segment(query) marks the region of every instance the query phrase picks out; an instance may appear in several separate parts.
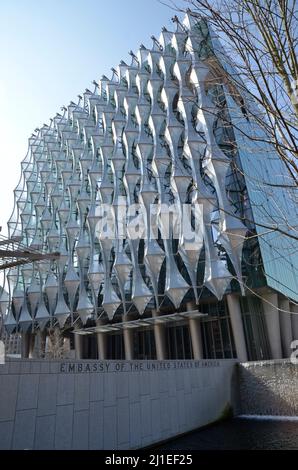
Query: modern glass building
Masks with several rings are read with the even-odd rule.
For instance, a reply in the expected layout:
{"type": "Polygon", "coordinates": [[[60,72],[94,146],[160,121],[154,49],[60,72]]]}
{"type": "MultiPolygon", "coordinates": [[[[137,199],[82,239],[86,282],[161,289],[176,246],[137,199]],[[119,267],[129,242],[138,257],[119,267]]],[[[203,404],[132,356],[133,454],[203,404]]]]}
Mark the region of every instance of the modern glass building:
{"type": "Polygon", "coordinates": [[[22,357],[44,356],[53,337],[59,338],[55,354],[90,359],[189,359],[238,357],[241,361],[289,357],[292,339],[298,339],[298,293],[297,195],[288,183],[288,171],[273,147],[262,140],[263,135],[245,108],[247,99],[228,82],[228,62],[218,41],[207,23],[187,15],[182,23],[176,20],[174,33],[163,29],[159,39],[152,37],[152,48],[141,46],[135,55],[132,51],[129,65],[122,61],[110,79],[105,76],[81,97],[30,137],[27,156],[22,162],[21,178],[14,192],[16,206],[8,223],[11,239],[39,252],[59,254],[59,258],[11,268],[7,274],[7,288],[11,299],[1,298],[0,303],[7,331],[22,333],[22,357]]]}

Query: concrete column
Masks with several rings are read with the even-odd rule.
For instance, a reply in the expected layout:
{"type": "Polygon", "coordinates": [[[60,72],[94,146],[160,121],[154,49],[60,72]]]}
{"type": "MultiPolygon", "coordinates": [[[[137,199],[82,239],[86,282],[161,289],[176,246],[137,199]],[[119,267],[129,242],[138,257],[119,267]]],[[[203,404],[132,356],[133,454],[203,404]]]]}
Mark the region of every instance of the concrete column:
{"type": "Polygon", "coordinates": [[[292,331],[293,337],[293,341],[296,340],[298,340],[298,305],[291,303],[290,305],[290,309],[292,313],[291,317],[292,331]]]}
{"type": "Polygon", "coordinates": [[[268,336],[271,352],[271,359],[282,359],[282,351],[281,338],[280,325],[278,305],[278,295],[273,292],[268,294],[265,294],[261,297],[263,298],[262,302],[266,324],[267,328],[268,336]]]}
{"type": "Polygon", "coordinates": [[[234,339],[236,349],[237,357],[240,362],[248,362],[248,357],[245,338],[241,308],[239,298],[234,294],[227,295],[227,300],[234,339]]]}
{"type": "Polygon", "coordinates": [[[78,334],[74,334],[75,352],[75,358],[79,360],[83,359],[83,336],[78,334]]]}
{"type": "Polygon", "coordinates": [[[34,358],[34,351],[35,345],[36,335],[35,333],[31,333],[30,335],[29,350],[29,358],[32,359],[34,358]]]}
{"type": "MultiPolygon", "coordinates": [[[[99,360],[107,360],[108,348],[108,334],[103,332],[97,332],[97,334],[96,332],[97,340],[98,356],[99,360]]],[[[106,322],[102,320],[97,320],[96,324],[97,326],[101,326],[105,324],[106,322]]]]}
{"type": "Polygon", "coordinates": [[[134,347],[133,340],[134,338],[133,329],[125,328],[123,330],[124,343],[125,355],[125,359],[130,361],[134,359],[134,347]]]}
{"type": "Polygon", "coordinates": [[[25,359],[29,358],[30,342],[31,338],[31,334],[27,332],[23,332],[21,335],[21,356],[24,360],[25,359]]]}
{"type": "Polygon", "coordinates": [[[201,327],[200,320],[196,318],[190,318],[189,321],[189,327],[191,336],[192,344],[193,356],[195,360],[198,360],[203,359],[203,351],[202,342],[201,327]]]}
{"type": "Polygon", "coordinates": [[[98,354],[98,358],[101,360],[106,360],[107,358],[107,345],[108,337],[107,333],[99,333],[101,332],[97,333],[97,340],[98,354]]]}
{"type": "Polygon", "coordinates": [[[279,298],[279,306],[280,310],[279,315],[281,332],[281,336],[283,355],[284,358],[289,358],[292,352],[291,348],[291,344],[293,340],[292,330],[291,317],[291,313],[285,313],[290,311],[290,304],[288,298],[279,298]]]}
{"type": "MultiPolygon", "coordinates": [[[[201,322],[199,318],[189,318],[189,328],[191,337],[193,354],[194,359],[197,360],[203,359],[203,346],[202,341],[201,322]]],[[[197,310],[197,307],[195,303],[187,303],[186,308],[187,306],[187,311],[197,310]]]]}
{"type": "MultiPolygon", "coordinates": [[[[163,324],[154,323],[154,331],[156,350],[157,360],[166,360],[167,358],[167,351],[166,344],[165,329],[163,324]]],[[[152,317],[158,318],[158,314],[155,309],[152,312],[152,317]]]]}

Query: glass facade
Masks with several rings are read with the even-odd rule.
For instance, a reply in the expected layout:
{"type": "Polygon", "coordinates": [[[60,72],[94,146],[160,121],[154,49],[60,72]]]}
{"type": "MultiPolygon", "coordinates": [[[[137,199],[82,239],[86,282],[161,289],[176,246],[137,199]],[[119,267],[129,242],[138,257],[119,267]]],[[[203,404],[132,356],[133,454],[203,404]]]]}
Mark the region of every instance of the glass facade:
{"type": "Polygon", "coordinates": [[[241,299],[241,303],[246,340],[248,355],[249,360],[265,360],[270,359],[270,349],[267,334],[266,327],[261,300],[254,296],[248,296],[241,299]]]}

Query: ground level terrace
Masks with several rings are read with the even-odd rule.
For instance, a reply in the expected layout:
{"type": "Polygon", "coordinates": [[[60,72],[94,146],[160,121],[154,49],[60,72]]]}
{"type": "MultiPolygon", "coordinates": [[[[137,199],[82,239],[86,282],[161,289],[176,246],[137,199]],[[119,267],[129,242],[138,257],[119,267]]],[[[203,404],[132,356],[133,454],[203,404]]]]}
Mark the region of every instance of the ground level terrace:
{"type": "MultiPolygon", "coordinates": [[[[101,319],[94,325],[65,331],[63,350],[66,357],[81,359],[120,360],[155,360],[228,359],[237,358],[241,361],[288,358],[291,353],[291,342],[298,338],[298,307],[274,291],[268,290],[261,294],[242,297],[236,294],[227,294],[221,302],[204,302],[198,307],[192,303],[188,303],[177,312],[172,313],[152,311],[150,316],[146,316],[140,319],[124,318],[119,323],[110,323],[101,319]]],[[[28,332],[22,334],[22,358],[44,357],[47,340],[47,329],[33,335],[28,332]]]]}

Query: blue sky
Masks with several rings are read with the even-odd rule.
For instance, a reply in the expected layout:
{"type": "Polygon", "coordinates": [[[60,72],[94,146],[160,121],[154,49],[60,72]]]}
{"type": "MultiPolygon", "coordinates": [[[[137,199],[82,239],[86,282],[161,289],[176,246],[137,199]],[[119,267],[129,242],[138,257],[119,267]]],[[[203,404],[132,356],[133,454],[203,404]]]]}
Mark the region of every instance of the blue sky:
{"type": "MultiPolygon", "coordinates": [[[[171,18],[175,12],[156,0],[0,0],[0,100],[1,104],[0,121],[0,155],[1,161],[0,184],[0,223],[3,235],[6,231],[6,224],[13,207],[13,191],[20,177],[20,163],[26,155],[28,138],[34,129],[45,123],[60,110],[60,107],[76,100],[78,94],[90,87],[93,79],[98,79],[104,74],[111,76],[110,69],[117,66],[121,59],[128,60],[128,51],[137,49],[141,43],[151,46],[151,34],[158,36],[163,26],[172,29],[171,18]]],[[[178,5],[183,4],[183,0],[176,0],[178,5]]]]}

